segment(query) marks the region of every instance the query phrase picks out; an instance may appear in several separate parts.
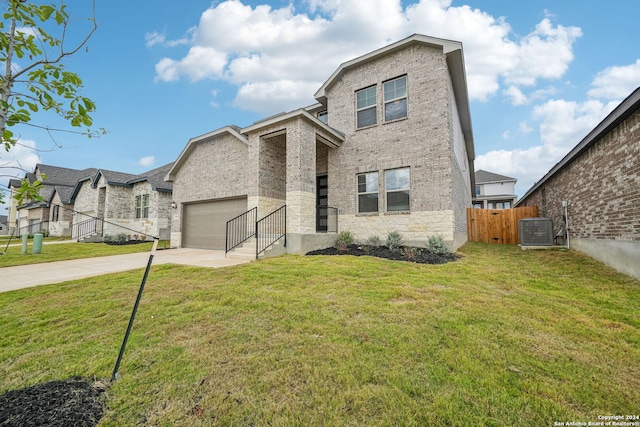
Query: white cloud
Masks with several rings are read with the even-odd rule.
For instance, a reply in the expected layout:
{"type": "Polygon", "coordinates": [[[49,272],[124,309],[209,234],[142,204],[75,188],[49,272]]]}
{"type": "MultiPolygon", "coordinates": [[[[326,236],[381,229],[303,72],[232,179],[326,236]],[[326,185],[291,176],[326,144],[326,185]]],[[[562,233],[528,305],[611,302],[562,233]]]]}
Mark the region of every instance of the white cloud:
{"type": "Polygon", "coordinates": [[[588,92],[589,96],[596,98],[616,100],[621,100],[625,98],[633,91],[640,86],[640,58],[635,63],[625,66],[615,66],[607,68],[596,75],[591,85],[593,88],[588,92]]]}
{"type": "Polygon", "coordinates": [[[19,179],[23,178],[26,172],[33,172],[36,165],[40,160],[36,150],[37,150],[36,142],[31,140],[19,140],[8,152],[4,150],[4,146],[0,148],[0,186],[4,188],[8,185],[10,179],[19,179]]]}
{"type": "Polygon", "coordinates": [[[554,27],[549,19],[545,18],[538,24],[533,32],[522,39],[516,57],[517,65],[504,72],[506,83],[530,86],[534,85],[538,79],[558,79],[567,71],[569,63],[573,60],[573,43],[582,35],[582,31],[576,27],[566,27],[559,25],[554,27]]]}
{"type": "MultiPolygon", "coordinates": [[[[483,101],[500,92],[501,81],[506,81],[511,86],[504,95],[511,100],[522,103],[526,98],[520,87],[533,84],[540,79],[556,79],[562,76],[573,58],[572,44],[581,34],[580,29],[553,24],[548,17],[543,19],[531,34],[517,40],[506,20],[467,6],[451,6],[451,0],[417,0],[403,8],[401,0],[369,0],[364,8],[360,0],[303,0],[309,12],[297,12],[292,3],[279,9],[267,5],[249,6],[238,0],[228,0],[213,5],[202,13],[199,24],[187,31],[191,46],[188,53],[180,59],[163,58],[156,65],[156,80],[175,81],[184,76],[193,81],[205,79],[220,79],[238,86],[236,105],[255,111],[273,113],[289,108],[291,99],[300,99],[299,107],[312,103],[315,90],[341,63],[414,33],[422,33],[432,36],[463,41],[470,99],[483,101]],[[279,87],[290,87],[288,82],[297,82],[300,86],[294,95],[271,99],[263,95],[279,87]]],[[[171,44],[162,33],[148,33],[147,45],[171,44]]]]}
{"type": "Polygon", "coordinates": [[[520,89],[513,85],[511,85],[503,91],[504,95],[509,99],[512,105],[516,106],[525,105],[529,102],[526,96],[520,89]]]}
{"type": "MultiPolygon", "coordinates": [[[[580,103],[561,100],[551,100],[534,108],[533,119],[539,123],[538,128],[541,144],[528,148],[518,148],[511,150],[494,150],[478,156],[475,161],[475,169],[484,169],[497,173],[518,178],[517,191],[521,196],[527,190],[559,161],[591,131],[608,114],[617,106],[617,102],[602,103],[598,101],[590,100],[580,103]]],[[[533,130],[526,122],[520,122],[520,132],[527,133],[533,130]]]]}
{"type": "Polygon", "coordinates": [[[155,162],[155,157],[153,156],[145,156],[139,159],[138,165],[147,167],[148,166],[152,166],[155,162]]]}

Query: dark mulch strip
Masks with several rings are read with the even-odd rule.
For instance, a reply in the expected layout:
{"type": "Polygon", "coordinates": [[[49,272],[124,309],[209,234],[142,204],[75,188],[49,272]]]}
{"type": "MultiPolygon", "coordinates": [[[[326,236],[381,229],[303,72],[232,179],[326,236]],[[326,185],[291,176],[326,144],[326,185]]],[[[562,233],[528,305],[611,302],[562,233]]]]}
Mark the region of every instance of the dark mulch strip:
{"type": "Polygon", "coordinates": [[[101,382],[94,382],[77,377],[73,377],[68,379],[59,381],[52,381],[17,390],[9,391],[0,396],[0,426],[7,427],[44,426],[92,427],[97,425],[105,412],[106,384],[101,382]]]}
{"type": "Polygon", "coordinates": [[[341,255],[364,256],[371,256],[393,260],[405,261],[426,264],[443,264],[457,260],[459,256],[455,254],[445,254],[443,255],[434,253],[425,248],[407,247],[400,247],[399,249],[393,250],[385,246],[369,247],[362,245],[353,245],[348,245],[346,249],[339,249],[332,247],[308,252],[307,255],[341,255]]]}

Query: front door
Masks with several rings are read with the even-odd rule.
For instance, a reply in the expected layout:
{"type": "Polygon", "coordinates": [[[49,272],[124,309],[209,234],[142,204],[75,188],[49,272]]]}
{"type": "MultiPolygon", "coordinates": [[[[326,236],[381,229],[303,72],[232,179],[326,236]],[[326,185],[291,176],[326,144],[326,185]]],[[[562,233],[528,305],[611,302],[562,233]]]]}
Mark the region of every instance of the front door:
{"type": "Polygon", "coordinates": [[[326,175],[317,176],[317,184],[316,193],[317,197],[316,230],[318,232],[327,232],[328,228],[328,176],[326,175]]]}

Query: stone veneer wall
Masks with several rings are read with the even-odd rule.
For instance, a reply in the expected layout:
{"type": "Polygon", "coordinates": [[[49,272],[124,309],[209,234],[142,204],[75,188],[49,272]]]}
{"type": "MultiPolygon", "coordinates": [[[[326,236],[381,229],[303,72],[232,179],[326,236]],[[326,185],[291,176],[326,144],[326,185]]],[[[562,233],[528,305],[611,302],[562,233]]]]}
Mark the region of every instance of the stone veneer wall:
{"type": "Polygon", "coordinates": [[[404,235],[406,240],[422,242],[431,234],[440,234],[452,247],[455,243],[454,234],[462,225],[456,213],[460,208],[459,204],[467,204],[466,194],[470,194],[470,189],[463,190],[462,201],[456,201],[453,192],[461,191],[460,177],[455,177],[451,166],[453,121],[458,120],[451,113],[453,107],[449,101],[453,98],[446,61],[442,50],[421,45],[414,45],[370,63],[366,63],[345,72],[327,92],[329,125],[345,133],[345,141],[342,147],[328,152],[329,186],[329,205],[339,207],[339,229],[353,231],[358,239],[365,239],[374,233],[385,239],[388,231],[397,230],[404,235]],[[403,213],[385,212],[384,170],[409,166],[411,175],[410,194],[411,212],[403,213]],[[385,123],[383,117],[383,81],[407,75],[407,118],[385,123]],[[375,214],[357,214],[357,173],[379,172],[379,212],[375,214]],[[377,125],[356,130],[355,91],[372,86],[377,86],[377,125]]]}
{"type": "Polygon", "coordinates": [[[568,208],[570,244],[574,248],[579,249],[617,269],[640,279],[640,268],[638,262],[640,252],[640,111],[636,111],[619,125],[596,142],[564,168],[519,203],[523,206],[539,205],[541,216],[553,219],[555,233],[562,228],[564,211],[561,201],[568,201],[568,208]]]}

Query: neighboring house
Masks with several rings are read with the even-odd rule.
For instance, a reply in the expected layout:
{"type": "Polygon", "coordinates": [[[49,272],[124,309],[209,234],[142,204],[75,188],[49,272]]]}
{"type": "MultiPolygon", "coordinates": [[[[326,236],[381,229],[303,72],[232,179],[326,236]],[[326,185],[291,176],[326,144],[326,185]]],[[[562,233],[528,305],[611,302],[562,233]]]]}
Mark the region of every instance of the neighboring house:
{"type": "Polygon", "coordinates": [[[119,234],[126,234],[129,239],[140,240],[146,238],[169,234],[172,185],[164,181],[164,177],[173,164],[168,164],[142,174],[137,175],[101,169],[78,180],[69,197],[69,202],[74,205],[75,215],[72,235],[75,239],[85,234],[87,229],[100,236],[105,235],[115,236],[119,234]]]}
{"type": "Polygon", "coordinates": [[[70,235],[69,222],[71,214],[58,206],[51,203],[54,196],[69,195],[80,177],[96,170],[94,169],[79,170],[43,164],[37,164],[33,173],[28,173],[24,176],[32,183],[39,179],[44,183],[38,195],[43,197],[42,201],[30,200],[18,206],[14,198],[15,192],[20,186],[20,180],[10,180],[11,195],[10,216],[16,211],[17,225],[20,231],[18,234],[41,232],[56,236],[70,235]]]}
{"type": "Polygon", "coordinates": [[[473,207],[477,208],[492,209],[509,209],[515,204],[517,197],[515,193],[515,186],[517,179],[482,170],[475,171],[475,194],[473,202],[473,207]]]}
{"type": "Polygon", "coordinates": [[[225,249],[226,221],[255,207],[259,219],[286,204],[287,252],[296,254],[331,245],[335,239],[334,231],[351,230],[360,242],[375,234],[384,241],[389,231],[399,230],[408,244],[424,244],[430,236],[439,235],[455,250],[467,240],[466,210],[472,203],[474,149],[463,55],[461,43],[419,35],[412,36],[342,64],[317,91],[315,105],[268,118],[244,128],[228,126],[190,140],[167,175],[167,180],[173,183],[173,197],[176,207],[172,221],[171,245],[177,247],[225,249]]]}
{"type": "Polygon", "coordinates": [[[565,211],[568,219],[568,243],[570,247],[582,251],[620,271],[640,279],[640,197],[640,88],[638,88],[598,125],[518,201],[517,206],[539,205],[541,216],[552,218],[556,233],[562,233],[565,225],[565,211]]]}
{"type": "Polygon", "coordinates": [[[6,215],[0,215],[0,235],[6,235],[9,233],[8,216],[6,215]]]}

